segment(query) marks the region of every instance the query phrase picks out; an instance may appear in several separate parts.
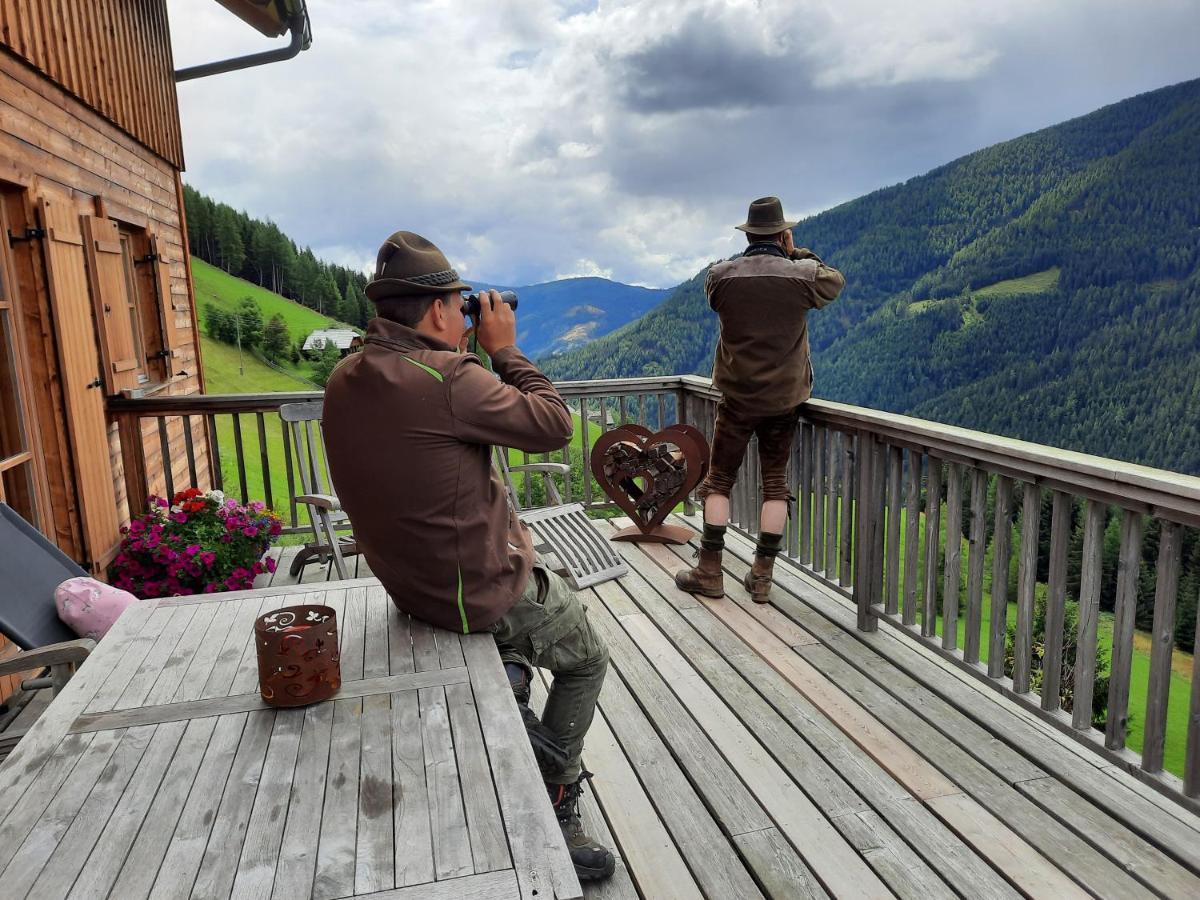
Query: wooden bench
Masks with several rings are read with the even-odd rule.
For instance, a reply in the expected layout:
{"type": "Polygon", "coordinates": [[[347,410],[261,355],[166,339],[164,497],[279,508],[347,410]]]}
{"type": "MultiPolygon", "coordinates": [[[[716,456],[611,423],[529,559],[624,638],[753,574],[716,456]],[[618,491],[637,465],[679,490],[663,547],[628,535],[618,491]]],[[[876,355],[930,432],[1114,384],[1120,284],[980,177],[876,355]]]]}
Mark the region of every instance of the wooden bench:
{"type": "Polygon", "coordinates": [[[0,892],[5,896],[197,896],[450,898],[481,897],[575,898],[581,893],[491,635],[461,635],[428,627],[398,612],[377,582],[362,580],[242,592],[206,598],[143,601],[130,608],[0,768],[0,892]],[[343,685],[332,701],[281,711],[264,705],[259,697],[252,625],[268,609],[302,603],[325,603],[337,611],[343,685]]]}

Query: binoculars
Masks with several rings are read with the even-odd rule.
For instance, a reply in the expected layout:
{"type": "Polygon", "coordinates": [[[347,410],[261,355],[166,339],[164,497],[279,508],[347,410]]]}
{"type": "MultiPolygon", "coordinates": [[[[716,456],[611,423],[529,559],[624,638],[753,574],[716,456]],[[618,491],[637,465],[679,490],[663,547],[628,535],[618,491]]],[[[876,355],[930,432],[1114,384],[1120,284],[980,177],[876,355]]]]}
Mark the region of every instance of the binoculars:
{"type": "MultiPolygon", "coordinates": [[[[481,312],[481,297],[490,297],[487,291],[478,292],[464,295],[463,314],[477,319],[481,312]]],[[[518,304],[518,298],[516,292],[507,290],[500,292],[500,300],[516,311],[518,304]]]]}

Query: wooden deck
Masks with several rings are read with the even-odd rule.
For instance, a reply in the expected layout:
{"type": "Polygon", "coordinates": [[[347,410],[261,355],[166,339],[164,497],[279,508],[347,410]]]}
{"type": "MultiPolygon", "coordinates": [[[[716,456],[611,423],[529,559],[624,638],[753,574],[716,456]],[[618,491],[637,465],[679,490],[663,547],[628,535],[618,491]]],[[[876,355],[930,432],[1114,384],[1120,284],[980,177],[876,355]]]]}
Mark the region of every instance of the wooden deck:
{"type": "MultiPolygon", "coordinates": [[[[585,751],[585,765],[596,774],[585,803],[589,826],[618,848],[622,863],[613,882],[584,888],[591,897],[913,897],[1200,897],[1200,819],[1145,786],[937,655],[887,628],[871,634],[856,631],[854,607],[781,560],[769,606],[754,606],[739,584],[754,550],[746,539],[732,535],[725,558],[727,597],[702,601],[675,589],[670,573],[690,563],[693,547],[619,545],[632,572],[586,593],[591,620],[610,646],[612,665],[585,751]]],[[[619,519],[596,524],[609,532],[619,519]]]]}

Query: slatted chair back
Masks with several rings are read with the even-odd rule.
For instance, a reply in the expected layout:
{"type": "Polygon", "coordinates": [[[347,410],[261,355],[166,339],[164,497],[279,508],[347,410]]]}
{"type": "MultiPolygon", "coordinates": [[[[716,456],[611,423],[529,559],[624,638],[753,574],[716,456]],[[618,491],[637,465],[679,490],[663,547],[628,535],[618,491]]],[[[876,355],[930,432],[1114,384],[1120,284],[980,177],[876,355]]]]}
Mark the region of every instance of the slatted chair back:
{"type": "Polygon", "coordinates": [[[509,498],[520,519],[533,534],[535,551],[557,564],[556,570],[577,591],[627,574],[628,568],[612,546],[595,528],[581,503],[564,503],[553,481],[555,472],[564,478],[570,478],[570,467],[564,464],[540,463],[510,466],[505,448],[494,447],[495,463],[502,476],[509,498]],[[546,505],[530,509],[522,509],[512,475],[514,468],[526,479],[541,474],[543,481],[546,505]]]}
{"type": "Polygon", "coordinates": [[[279,415],[288,427],[295,457],[295,465],[300,481],[300,494],[334,494],[320,425],[323,413],[323,400],[314,400],[281,405],[279,415]]]}
{"type": "Polygon", "coordinates": [[[314,400],[281,405],[280,416],[289,431],[301,488],[295,499],[307,506],[313,539],[293,560],[291,574],[296,575],[311,558],[330,561],[339,579],[347,578],[348,574],[343,555],[358,552],[352,540],[344,545],[336,529],[347,521],[334,492],[321,426],[324,400],[314,400]]]}
{"type": "Polygon", "coordinates": [[[89,574],[5,503],[0,502],[0,632],[22,649],[33,649],[56,643],[75,640],[76,636],[58,617],[54,601],[54,589],[66,579],[89,574]]]}

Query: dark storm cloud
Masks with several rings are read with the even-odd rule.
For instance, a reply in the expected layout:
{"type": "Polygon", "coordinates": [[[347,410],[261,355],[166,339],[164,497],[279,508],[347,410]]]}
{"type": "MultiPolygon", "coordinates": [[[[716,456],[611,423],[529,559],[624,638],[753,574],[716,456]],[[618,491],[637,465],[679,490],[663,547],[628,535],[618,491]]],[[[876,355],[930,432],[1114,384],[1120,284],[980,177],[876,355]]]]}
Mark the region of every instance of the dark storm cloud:
{"type": "Polygon", "coordinates": [[[787,101],[790,87],[810,81],[807,64],[797,56],[773,56],[702,11],[695,11],[686,15],[674,30],[652,45],[625,53],[618,43],[609,58],[616,71],[615,89],[620,102],[631,111],[644,114],[667,113],[691,110],[744,109],[778,105],[787,101]]]}

